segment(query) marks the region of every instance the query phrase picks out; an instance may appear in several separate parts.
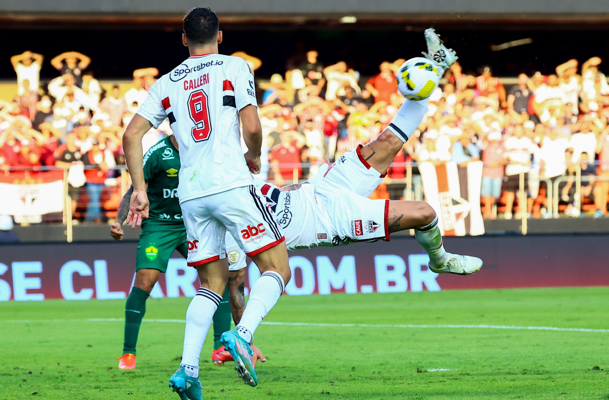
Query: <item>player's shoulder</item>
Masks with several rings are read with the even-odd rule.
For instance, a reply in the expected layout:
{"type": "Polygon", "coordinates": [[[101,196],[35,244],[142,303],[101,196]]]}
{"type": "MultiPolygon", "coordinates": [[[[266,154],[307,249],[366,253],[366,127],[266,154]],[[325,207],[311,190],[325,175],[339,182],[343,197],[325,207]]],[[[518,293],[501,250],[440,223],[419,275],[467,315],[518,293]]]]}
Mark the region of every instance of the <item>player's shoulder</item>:
{"type": "Polygon", "coordinates": [[[151,157],[155,157],[158,155],[163,155],[166,151],[169,148],[173,154],[169,141],[170,141],[170,135],[160,140],[155,144],[144,154],[143,161],[144,167],[151,157]]]}

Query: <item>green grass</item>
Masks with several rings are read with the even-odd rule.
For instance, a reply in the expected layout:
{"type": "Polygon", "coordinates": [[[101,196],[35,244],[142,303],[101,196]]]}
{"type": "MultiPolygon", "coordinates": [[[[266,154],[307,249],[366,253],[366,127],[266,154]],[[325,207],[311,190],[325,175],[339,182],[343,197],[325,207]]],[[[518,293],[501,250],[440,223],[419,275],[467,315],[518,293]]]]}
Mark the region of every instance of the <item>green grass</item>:
{"type": "MultiPolygon", "coordinates": [[[[201,374],[205,399],[565,399],[609,399],[609,334],[601,332],[436,328],[292,326],[262,325],[256,334],[256,342],[268,358],[268,362],[258,367],[259,387],[251,388],[240,382],[231,366],[217,367],[209,360],[212,342],[209,337],[204,347],[201,374]],[[425,372],[435,368],[450,369],[443,372],[425,372]]],[[[46,301],[39,303],[0,303],[0,399],[178,399],[168,388],[168,380],[179,364],[183,333],[183,323],[143,322],[138,349],[138,370],[124,372],[117,369],[115,358],[121,355],[123,322],[68,321],[72,319],[122,318],[124,301],[92,301],[84,302],[46,301]]],[[[494,290],[296,297],[284,296],[266,321],[284,322],[443,325],[503,325],[609,329],[609,288],[565,288],[561,289],[494,290]]],[[[149,299],[146,319],[183,319],[189,299],[149,299]]]]}

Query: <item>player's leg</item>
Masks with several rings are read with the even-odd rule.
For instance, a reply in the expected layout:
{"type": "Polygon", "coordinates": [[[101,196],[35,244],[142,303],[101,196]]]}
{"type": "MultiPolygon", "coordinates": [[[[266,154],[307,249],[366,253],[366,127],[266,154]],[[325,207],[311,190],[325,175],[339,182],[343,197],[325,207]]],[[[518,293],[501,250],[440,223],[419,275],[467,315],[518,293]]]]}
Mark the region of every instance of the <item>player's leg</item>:
{"type": "Polygon", "coordinates": [[[186,322],[182,360],[178,369],[169,382],[170,387],[183,398],[202,400],[201,391],[202,387],[198,379],[200,354],[214,315],[221,301],[225,289],[228,271],[225,255],[224,241],[225,227],[215,219],[208,208],[209,197],[194,199],[181,204],[185,224],[187,229],[188,250],[188,266],[197,268],[201,285],[200,289],[191,301],[186,314],[186,322]]]}
{"type": "MultiPolygon", "coordinates": [[[[417,128],[425,114],[428,101],[428,99],[417,101],[406,99],[400,108],[395,118],[376,140],[367,145],[361,150],[361,154],[364,160],[371,166],[382,174],[384,174],[403,145],[417,128]]],[[[433,29],[426,29],[425,36],[427,42],[428,52],[423,54],[437,67],[439,73],[437,85],[441,76],[457,59],[453,51],[446,48],[433,29]]]]}
{"type": "MultiPolygon", "coordinates": [[[[246,263],[246,255],[229,233],[226,234],[226,243],[227,259],[229,263],[229,269],[228,282],[225,294],[228,298],[227,303],[228,310],[222,313],[222,319],[218,318],[220,311],[220,307],[214,316],[214,346],[216,346],[216,340],[220,341],[221,334],[230,330],[231,320],[231,311],[236,326],[239,323],[245,307],[244,292],[244,286],[246,263]]],[[[220,342],[212,354],[212,359],[216,365],[220,365],[227,361],[233,361],[233,358],[220,342]]]]}
{"type": "Polygon", "coordinates": [[[222,342],[226,348],[232,355],[239,373],[246,383],[252,386],[257,386],[257,378],[250,357],[253,353],[249,346],[256,330],[262,320],[277,302],[291,276],[285,240],[281,229],[268,209],[262,196],[254,186],[232,189],[227,194],[231,197],[231,201],[242,205],[239,210],[228,207],[220,213],[227,228],[243,250],[256,263],[260,270],[261,276],[252,287],[249,299],[239,325],[233,330],[222,335],[222,342]]]}
{"type": "Polygon", "coordinates": [[[438,223],[438,217],[433,209],[428,203],[421,201],[388,201],[388,231],[391,233],[411,229],[415,229],[415,238],[426,251],[430,258],[430,263],[429,268],[433,271],[439,273],[450,273],[464,275],[471,274],[479,270],[482,266],[482,260],[475,257],[452,254],[445,251],[443,244],[443,240],[438,223]]]}
{"type": "Polygon", "coordinates": [[[213,344],[212,360],[215,365],[223,365],[225,361],[230,361],[233,359],[230,355],[224,348],[220,339],[223,333],[230,330],[231,326],[231,308],[229,302],[229,290],[227,285],[223,294],[221,302],[213,317],[214,345],[213,344]]]}
{"type": "Polygon", "coordinates": [[[119,369],[134,369],[136,365],[136,347],[141,325],[146,309],[146,302],[152,289],[157,282],[161,273],[166,272],[167,264],[175,246],[174,242],[183,236],[183,229],[175,231],[159,231],[147,224],[143,229],[140,237],[136,255],[136,275],[134,285],[126,301],[125,312],[124,343],[123,354],[119,359],[119,369]]]}

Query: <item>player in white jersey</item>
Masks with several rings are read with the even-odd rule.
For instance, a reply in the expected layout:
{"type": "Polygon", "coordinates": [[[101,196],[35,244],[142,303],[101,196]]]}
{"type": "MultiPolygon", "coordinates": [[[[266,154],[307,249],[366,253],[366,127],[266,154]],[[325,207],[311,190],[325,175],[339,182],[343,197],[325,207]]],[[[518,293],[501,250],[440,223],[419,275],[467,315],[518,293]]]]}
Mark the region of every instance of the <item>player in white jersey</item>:
{"type": "Polygon", "coordinates": [[[253,75],[243,59],[218,54],[218,44],[223,41],[217,17],[209,8],[194,8],[184,17],[182,41],[192,55],[153,85],[148,96],[126,129],[123,140],[126,157],[134,187],[128,219],[135,227],[148,215],[148,201],[142,167],[142,137],[152,127],[156,127],[167,117],[179,145],[182,164],[180,170],[178,192],[189,243],[188,265],[197,268],[202,285],[187,311],[183,355],[179,370],[170,378],[170,387],[184,399],[202,399],[198,377],[200,352],[214,313],[221,300],[228,276],[224,233],[229,232],[236,238],[242,250],[256,262],[262,273],[261,278],[252,289],[249,302],[236,329],[223,334],[221,341],[234,358],[239,375],[250,385],[257,386],[257,378],[249,356],[253,354],[250,345],[256,328],[278,300],[291,277],[286,247],[281,229],[264,205],[264,201],[254,185],[251,173],[259,173],[262,136],[255,95],[253,75]],[[239,122],[248,151],[244,154],[241,149],[239,122]]]}

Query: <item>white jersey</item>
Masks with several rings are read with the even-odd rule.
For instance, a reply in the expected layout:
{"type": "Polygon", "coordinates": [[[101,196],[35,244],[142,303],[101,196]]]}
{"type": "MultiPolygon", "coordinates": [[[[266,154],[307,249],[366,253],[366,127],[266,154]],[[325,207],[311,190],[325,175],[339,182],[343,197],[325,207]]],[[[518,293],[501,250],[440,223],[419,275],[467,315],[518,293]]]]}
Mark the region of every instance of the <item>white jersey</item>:
{"type": "Polygon", "coordinates": [[[253,184],[253,178],[246,164],[240,141],[239,111],[247,105],[257,106],[254,88],[254,78],[246,62],[241,58],[216,54],[192,56],[170,72],[159,79],[152,87],[148,96],[137,112],[157,128],[165,118],[168,118],[179,145],[181,163],[178,192],[180,203],[196,198],[202,197],[253,184]]]}
{"type": "Polygon", "coordinates": [[[303,184],[300,189],[291,191],[281,191],[273,184],[257,181],[256,186],[266,198],[267,205],[271,210],[282,229],[286,240],[286,244],[289,251],[322,246],[332,246],[332,230],[323,210],[316,200],[314,186],[307,184],[303,184]]]}

